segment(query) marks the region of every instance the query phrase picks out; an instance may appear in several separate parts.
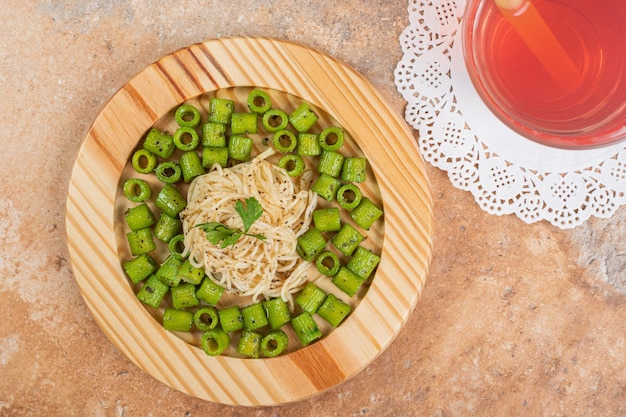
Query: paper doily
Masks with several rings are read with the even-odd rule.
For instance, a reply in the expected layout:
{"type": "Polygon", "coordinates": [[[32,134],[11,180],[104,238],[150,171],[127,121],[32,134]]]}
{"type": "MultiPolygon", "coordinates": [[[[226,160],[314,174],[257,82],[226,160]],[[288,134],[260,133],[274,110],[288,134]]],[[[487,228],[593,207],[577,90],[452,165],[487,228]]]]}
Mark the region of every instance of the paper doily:
{"type": "Polygon", "coordinates": [[[463,59],[460,24],[466,0],[409,0],[409,24],[400,36],[400,42],[404,53],[395,70],[395,85],[407,102],[405,120],[419,132],[418,145],[423,158],[434,166],[446,171],[454,187],[472,192],[476,201],[483,210],[495,215],[514,214],[527,223],[545,220],[561,228],[571,228],[579,225],[592,216],[608,218],[626,201],[626,143],[622,143],[592,150],[567,150],[551,148],[525,139],[505,125],[490,112],[479,97],[470,80],[463,59]]]}

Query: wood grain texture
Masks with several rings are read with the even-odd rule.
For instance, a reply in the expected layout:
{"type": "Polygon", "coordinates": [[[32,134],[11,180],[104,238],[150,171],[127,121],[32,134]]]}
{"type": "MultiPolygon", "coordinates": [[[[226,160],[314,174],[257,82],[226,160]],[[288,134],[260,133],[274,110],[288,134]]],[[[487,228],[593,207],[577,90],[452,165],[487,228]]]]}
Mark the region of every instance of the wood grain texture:
{"type": "Polygon", "coordinates": [[[75,163],[68,194],[66,224],[72,267],[80,290],[96,321],[106,335],[129,359],[156,379],[175,389],[212,402],[247,406],[272,405],[304,399],[341,383],[368,365],[393,341],[417,303],[425,281],[432,252],[433,217],[431,196],[423,162],[416,149],[413,136],[401,116],[391,109],[365,78],[352,69],[329,56],[297,44],[272,39],[239,37],[212,40],[182,49],[164,57],[140,72],[113,96],[90,128],[75,163]],[[209,357],[200,349],[165,331],[137,300],[121,267],[116,237],[121,225],[115,221],[115,202],[122,170],[142,135],[165,114],[182,102],[211,91],[240,86],[255,86],[288,92],[326,111],[350,133],[368,160],[376,176],[385,211],[384,236],[380,264],[370,287],[356,309],[338,329],[308,347],[272,359],[241,359],[227,356],[209,357]]]}

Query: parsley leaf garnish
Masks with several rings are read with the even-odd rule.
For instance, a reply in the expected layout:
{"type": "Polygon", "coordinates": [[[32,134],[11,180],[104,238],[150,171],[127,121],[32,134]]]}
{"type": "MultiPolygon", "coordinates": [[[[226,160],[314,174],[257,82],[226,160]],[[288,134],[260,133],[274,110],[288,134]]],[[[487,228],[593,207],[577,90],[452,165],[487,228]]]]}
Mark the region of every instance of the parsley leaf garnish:
{"type": "Polygon", "coordinates": [[[253,223],[260,218],[263,213],[263,209],[261,205],[255,197],[250,197],[246,199],[246,204],[245,208],[241,201],[237,201],[235,207],[236,210],[239,214],[242,219],[244,227],[244,233],[247,233],[253,223]]]}
{"type": "Polygon", "coordinates": [[[204,231],[206,235],[206,239],[210,242],[216,245],[222,243],[221,247],[224,248],[230,244],[234,244],[238,240],[241,235],[241,232],[234,229],[228,228],[221,223],[217,222],[210,222],[201,224],[194,226],[200,228],[204,231]]]}
{"type": "Polygon", "coordinates": [[[245,205],[240,201],[236,201],[235,208],[242,220],[244,227],[243,231],[235,229],[229,228],[223,224],[218,222],[211,222],[199,224],[193,227],[199,227],[205,232],[207,240],[223,249],[229,246],[234,246],[239,239],[244,235],[254,237],[263,241],[267,239],[263,234],[250,234],[248,232],[253,223],[260,218],[263,213],[263,209],[261,205],[255,197],[250,197],[245,200],[245,205]]]}

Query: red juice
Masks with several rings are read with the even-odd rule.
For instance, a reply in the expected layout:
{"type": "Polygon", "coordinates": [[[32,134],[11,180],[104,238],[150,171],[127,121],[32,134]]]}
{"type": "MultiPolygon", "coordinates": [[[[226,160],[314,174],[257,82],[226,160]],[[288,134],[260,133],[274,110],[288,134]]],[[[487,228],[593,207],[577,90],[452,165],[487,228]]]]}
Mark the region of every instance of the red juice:
{"type": "Polygon", "coordinates": [[[517,13],[502,12],[496,5],[494,0],[469,0],[464,16],[464,50],[469,73],[477,90],[490,109],[508,125],[523,135],[549,145],[564,147],[591,147],[614,142],[626,138],[626,0],[535,0],[517,13]]]}

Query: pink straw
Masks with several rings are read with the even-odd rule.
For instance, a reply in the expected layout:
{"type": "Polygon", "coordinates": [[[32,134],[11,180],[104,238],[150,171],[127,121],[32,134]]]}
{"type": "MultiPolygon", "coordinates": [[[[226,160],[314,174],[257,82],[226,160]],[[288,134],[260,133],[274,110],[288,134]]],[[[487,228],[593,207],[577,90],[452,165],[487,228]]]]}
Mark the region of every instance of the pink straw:
{"type": "Polygon", "coordinates": [[[581,73],[566,51],[536,9],[530,0],[495,0],[498,7],[531,51],[554,80],[565,91],[570,91],[578,86],[582,80],[581,73]]]}

